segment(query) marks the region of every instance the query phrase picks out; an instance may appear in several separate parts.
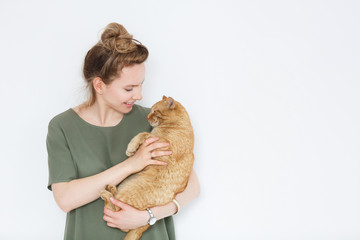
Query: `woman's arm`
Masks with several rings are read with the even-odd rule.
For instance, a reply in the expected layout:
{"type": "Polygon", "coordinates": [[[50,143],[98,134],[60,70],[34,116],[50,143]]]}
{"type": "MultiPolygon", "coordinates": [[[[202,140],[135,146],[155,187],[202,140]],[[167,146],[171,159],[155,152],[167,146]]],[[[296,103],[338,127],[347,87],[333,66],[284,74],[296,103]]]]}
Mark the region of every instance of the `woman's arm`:
{"type": "MultiPolygon", "coordinates": [[[[140,211],[134,208],[115,199],[112,199],[113,204],[118,206],[122,209],[118,212],[114,212],[104,207],[104,215],[103,219],[106,221],[108,226],[121,229],[134,229],[148,224],[149,216],[148,211],[140,211]]],[[[185,190],[177,195],[176,198],[182,208],[186,206],[190,202],[200,195],[200,187],[198,179],[196,174],[194,170],[193,170],[189,178],[188,184],[185,190]]],[[[176,205],[172,202],[165,205],[152,208],[155,217],[159,220],[174,214],[177,210],[176,205]]]]}
{"type": "Polygon", "coordinates": [[[159,138],[148,138],[140,147],[135,155],[120,163],[98,174],[84,178],[72,180],[73,181],[52,184],[52,189],[54,197],[58,205],[63,211],[68,212],[95,200],[99,198],[99,192],[105,188],[106,184],[117,185],[128,176],[133,173],[138,172],[148,165],[164,165],[164,162],[153,160],[152,157],[159,156],[169,155],[172,153],[168,151],[153,151],[156,149],[168,146],[168,143],[155,143],[159,138]]]}

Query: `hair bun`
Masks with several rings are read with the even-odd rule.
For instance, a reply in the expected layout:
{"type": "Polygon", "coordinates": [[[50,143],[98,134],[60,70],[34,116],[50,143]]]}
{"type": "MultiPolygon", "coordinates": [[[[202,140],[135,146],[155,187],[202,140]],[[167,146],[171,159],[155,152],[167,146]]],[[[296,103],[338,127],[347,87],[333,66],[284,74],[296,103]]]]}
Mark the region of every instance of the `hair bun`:
{"type": "Polygon", "coordinates": [[[129,53],[134,51],[138,48],[137,47],[136,41],[131,34],[129,34],[125,27],[120,24],[116,23],[112,23],[108,24],[101,36],[101,40],[102,44],[105,48],[109,50],[114,51],[121,53],[129,53]]]}

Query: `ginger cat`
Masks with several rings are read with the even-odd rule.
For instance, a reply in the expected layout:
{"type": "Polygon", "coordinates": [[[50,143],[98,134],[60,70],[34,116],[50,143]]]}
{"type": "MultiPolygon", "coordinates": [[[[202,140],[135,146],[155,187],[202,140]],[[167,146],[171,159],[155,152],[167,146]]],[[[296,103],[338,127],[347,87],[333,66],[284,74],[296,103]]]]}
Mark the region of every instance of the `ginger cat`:
{"type": "MultiPolygon", "coordinates": [[[[151,111],[147,118],[153,129],[151,133],[143,132],[134,137],[128,145],[126,155],[130,157],[135,154],[140,145],[148,138],[156,136],[160,138],[158,142],[170,142],[170,147],[162,150],[172,150],[172,155],[168,156],[157,157],[156,159],[167,162],[166,166],[149,165],[141,171],[127,178],[117,187],[107,185],[105,190],[101,191],[100,196],[105,202],[105,206],[114,211],[119,211],[120,209],[111,203],[110,198],[113,197],[140,210],[145,210],[157,206],[164,205],[172,201],[177,193],[183,192],[187,185],[190,174],[192,170],[194,158],[193,152],[194,140],[193,129],[187,112],[181,104],[170,97],[163,96],[163,99],[152,106],[151,111]]],[[[147,225],[142,227],[128,231],[129,230],[122,230],[129,233],[125,236],[125,240],[135,240],[140,239],[142,234],[151,226],[147,225]]]]}

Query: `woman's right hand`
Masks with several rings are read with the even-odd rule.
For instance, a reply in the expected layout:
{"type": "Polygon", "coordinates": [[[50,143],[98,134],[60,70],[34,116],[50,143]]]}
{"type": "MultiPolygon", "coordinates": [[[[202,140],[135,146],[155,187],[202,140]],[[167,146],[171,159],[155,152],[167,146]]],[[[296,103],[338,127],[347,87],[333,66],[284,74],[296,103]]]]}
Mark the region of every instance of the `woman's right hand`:
{"type": "Polygon", "coordinates": [[[159,150],[155,150],[161,148],[168,147],[170,143],[162,143],[156,142],[160,139],[156,137],[153,137],[146,139],[133,156],[127,159],[128,163],[130,164],[131,172],[134,173],[141,171],[144,168],[149,165],[167,165],[167,163],[162,161],[155,160],[152,158],[163,156],[167,156],[172,154],[172,152],[171,151],[159,150]]]}

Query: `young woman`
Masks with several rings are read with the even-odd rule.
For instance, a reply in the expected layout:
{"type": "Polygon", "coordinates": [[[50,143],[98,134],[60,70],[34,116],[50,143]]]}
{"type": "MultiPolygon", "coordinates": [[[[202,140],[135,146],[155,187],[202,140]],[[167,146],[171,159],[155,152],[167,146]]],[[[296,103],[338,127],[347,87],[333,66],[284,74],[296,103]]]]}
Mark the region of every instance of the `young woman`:
{"type": "MultiPolygon", "coordinates": [[[[53,191],[54,198],[61,209],[67,213],[65,233],[64,239],[75,240],[122,239],[126,234],[118,229],[132,229],[148,224],[150,216],[148,211],[141,211],[114,199],[113,203],[123,209],[117,213],[105,208],[103,200],[99,198],[99,192],[104,189],[106,184],[117,185],[128,176],[141,170],[148,165],[162,165],[166,163],[151,159],[158,156],[170,155],[171,151],[161,151],[157,149],[164,147],[167,143],[158,143],[156,138],[150,138],[142,145],[134,156],[128,158],[125,154],[126,146],[134,136],[141,132],[152,130],[146,118],[150,110],[135,104],[137,100],[142,100],[142,85],[145,75],[145,67],[144,63],[148,56],[148,51],[146,47],[132,37],[121,24],[111,23],[106,27],[99,42],[89,50],[85,58],[83,72],[90,91],[90,97],[88,101],[76,107],[70,109],[54,117],[49,124],[47,139],[49,174],[48,188],[53,191]]],[[[157,220],[142,236],[141,240],[152,239],[175,239],[174,226],[172,216],[178,209],[177,203],[172,202],[166,205],[151,208],[153,214],[157,220]]],[[[194,170],[190,177],[186,190],[175,197],[182,208],[199,195],[199,184],[194,170]]]]}

